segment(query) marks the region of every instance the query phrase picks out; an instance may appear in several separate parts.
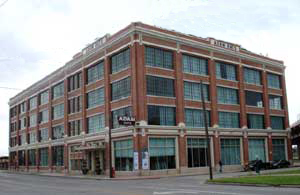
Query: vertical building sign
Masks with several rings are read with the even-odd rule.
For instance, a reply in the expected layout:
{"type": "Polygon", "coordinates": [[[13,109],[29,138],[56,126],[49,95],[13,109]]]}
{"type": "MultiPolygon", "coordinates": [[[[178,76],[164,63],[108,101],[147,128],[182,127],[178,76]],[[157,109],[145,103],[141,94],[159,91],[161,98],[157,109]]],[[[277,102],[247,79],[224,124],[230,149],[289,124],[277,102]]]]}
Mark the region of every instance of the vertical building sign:
{"type": "Polygon", "coordinates": [[[134,170],[138,170],[139,166],[138,165],[138,152],[135,151],[134,154],[134,170]]]}
{"type": "Polygon", "coordinates": [[[145,170],[149,169],[149,154],[147,150],[148,149],[144,149],[142,153],[142,169],[145,170]]]}

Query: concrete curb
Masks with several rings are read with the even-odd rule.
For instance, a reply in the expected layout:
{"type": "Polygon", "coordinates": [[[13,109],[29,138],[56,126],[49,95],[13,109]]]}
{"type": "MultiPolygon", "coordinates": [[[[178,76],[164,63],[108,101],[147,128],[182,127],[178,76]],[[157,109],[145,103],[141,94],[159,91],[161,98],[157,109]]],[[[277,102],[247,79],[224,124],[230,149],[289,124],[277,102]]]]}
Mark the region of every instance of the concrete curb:
{"type": "Polygon", "coordinates": [[[224,185],[241,186],[246,186],[250,187],[248,186],[257,187],[274,187],[291,188],[300,188],[300,185],[283,185],[277,184],[279,185],[275,184],[250,184],[234,183],[226,183],[216,182],[212,182],[206,181],[205,184],[218,185],[224,185]]]}

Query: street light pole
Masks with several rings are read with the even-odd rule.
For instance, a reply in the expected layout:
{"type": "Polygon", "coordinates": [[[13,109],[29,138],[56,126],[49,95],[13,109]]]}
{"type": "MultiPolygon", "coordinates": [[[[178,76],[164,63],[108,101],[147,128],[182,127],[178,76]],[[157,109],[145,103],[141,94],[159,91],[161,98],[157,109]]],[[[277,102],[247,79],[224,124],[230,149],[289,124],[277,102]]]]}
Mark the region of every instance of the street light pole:
{"type": "Polygon", "coordinates": [[[213,178],[212,169],[211,158],[210,153],[211,155],[210,148],[210,142],[208,132],[208,128],[206,112],[206,107],[204,98],[203,85],[202,80],[200,80],[201,96],[202,106],[203,110],[204,122],[205,126],[206,140],[207,147],[208,153],[207,151],[207,156],[209,167],[210,180],[214,179],[213,178]]]}

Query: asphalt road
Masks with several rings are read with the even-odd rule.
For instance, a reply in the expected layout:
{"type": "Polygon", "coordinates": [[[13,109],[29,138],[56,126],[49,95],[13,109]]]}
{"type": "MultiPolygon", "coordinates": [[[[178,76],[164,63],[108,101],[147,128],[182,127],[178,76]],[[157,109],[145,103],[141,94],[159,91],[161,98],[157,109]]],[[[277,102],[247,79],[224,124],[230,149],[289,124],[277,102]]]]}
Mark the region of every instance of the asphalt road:
{"type": "Polygon", "coordinates": [[[84,194],[91,195],[159,195],[177,194],[182,195],[186,194],[188,195],[192,194],[211,195],[211,194],[218,195],[283,195],[281,194],[290,195],[300,195],[300,188],[256,187],[254,187],[219,185],[211,185],[203,184],[203,182],[207,176],[197,176],[175,177],[156,179],[132,180],[97,180],[73,178],[57,177],[32,175],[28,175],[7,173],[0,173],[0,195],[36,195],[40,194],[45,195],[80,195],[84,194]]]}

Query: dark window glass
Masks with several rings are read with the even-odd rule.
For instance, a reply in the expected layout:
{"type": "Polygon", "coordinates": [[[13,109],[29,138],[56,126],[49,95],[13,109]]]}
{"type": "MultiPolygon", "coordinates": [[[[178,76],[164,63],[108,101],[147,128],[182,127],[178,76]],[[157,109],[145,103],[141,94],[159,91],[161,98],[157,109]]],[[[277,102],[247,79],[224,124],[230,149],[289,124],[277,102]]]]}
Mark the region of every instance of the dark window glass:
{"type": "Polygon", "coordinates": [[[121,116],[132,116],[132,112],[131,107],[124,107],[126,108],[122,108],[117,110],[112,111],[112,113],[113,125],[112,123],[113,128],[118,128],[123,126],[120,126],[118,122],[118,118],[116,117],[121,116]]]}
{"type": "Polygon", "coordinates": [[[272,147],[273,161],[282,160],[286,160],[285,146],[285,142],[284,139],[272,139],[272,147]]]}
{"type": "Polygon", "coordinates": [[[76,96],[78,97],[75,97],[71,99],[68,100],[68,112],[69,114],[78,112],[82,111],[82,100],[81,96],[76,96]]]}
{"type": "Polygon", "coordinates": [[[82,128],[81,124],[81,120],[74,120],[76,121],[72,121],[68,123],[69,129],[68,127],[69,134],[68,132],[69,136],[75,136],[80,135],[81,131],[81,126],[82,128]]]}
{"type": "Polygon", "coordinates": [[[235,65],[227,64],[219,62],[216,62],[216,77],[219,79],[223,79],[235,81],[237,80],[236,71],[236,67],[235,65]]]}
{"type": "Polygon", "coordinates": [[[217,91],[218,103],[221,104],[238,104],[239,102],[238,90],[229,88],[221,87],[217,87],[217,91]]]}
{"type": "Polygon", "coordinates": [[[28,161],[28,165],[31,166],[35,166],[36,164],[36,150],[34,149],[30,149],[32,150],[28,150],[28,157],[29,155],[28,161]]]}
{"type": "Polygon", "coordinates": [[[245,91],[246,105],[250,106],[263,107],[263,97],[262,93],[255,92],[251,91],[245,91]]]}
{"type": "Polygon", "coordinates": [[[264,115],[248,114],[247,117],[248,128],[251,129],[264,129],[264,115]]]}
{"type": "Polygon", "coordinates": [[[276,109],[280,110],[283,109],[282,102],[282,97],[280,96],[273,95],[269,95],[269,105],[270,109],[276,109]]]}
{"type": "Polygon", "coordinates": [[[128,77],[127,78],[117,81],[111,84],[112,101],[127,97],[131,95],[131,79],[132,78],[128,77]]]}
{"type": "MultiPolygon", "coordinates": [[[[203,111],[198,109],[185,109],[185,122],[187,127],[203,127],[205,126],[204,119],[203,111]]],[[[207,123],[209,127],[210,125],[210,112],[208,111],[206,111],[207,115],[206,113],[207,123]]]]}
{"type": "Polygon", "coordinates": [[[81,72],[78,73],[69,77],[68,80],[68,91],[70,91],[80,88],[81,86],[82,75],[81,72]]]}
{"type": "Polygon", "coordinates": [[[114,144],[115,163],[115,167],[117,171],[132,171],[133,169],[133,144],[132,140],[123,140],[119,141],[115,141],[114,144]]]}
{"type": "Polygon", "coordinates": [[[239,113],[227,112],[220,112],[218,113],[219,119],[219,127],[224,128],[238,128],[240,127],[239,120],[239,113]]]}
{"type": "MultiPolygon", "coordinates": [[[[200,83],[190,82],[184,81],[184,96],[185,100],[201,100],[201,85],[200,83]]],[[[205,84],[203,84],[204,98],[205,101],[209,101],[209,85],[205,84]]]]}
{"type": "Polygon", "coordinates": [[[203,75],[208,75],[208,62],[207,60],[202,58],[185,55],[182,55],[183,71],[186,73],[198,74],[203,75]]]}
{"type": "Polygon", "coordinates": [[[64,164],[64,146],[55,146],[53,147],[52,148],[52,162],[53,166],[63,166],[64,164]]]}
{"type": "Polygon", "coordinates": [[[130,66],[130,50],[129,48],[123,51],[118,53],[111,57],[111,73],[115,73],[125,69],[130,66]]]}
{"type": "Polygon", "coordinates": [[[267,75],[268,85],[269,88],[273,88],[280,89],[281,87],[280,76],[275,74],[268,73],[267,75]]]}
{"type": "Polygon", "coordinates": [[[96,81],[101,79],[102,77],[103,79],[104,73],[104,63],[103,61],[99,63],[88,68],[87,71],[87,82],[88,84],[96,81]]]}
{"type": "Polygon", "coordinates": [[[148,47],[145,47],[145,53],[146,65],[151,66],[165,68],[169,69],[173,69],[173,56],[172,52],[164,50],[164,49],[150,47],[146,46],[148,47]]]}
{"type": "Polygon", "coordinates": [[[250,84],[261,85],[261,74],[259,70],[257,70],[251,69],[247,68],[242,69],[244,70],[244,80],[245,82],[250,84]]]}
{"type": "Polygon", "coordinates": [[[187,139],[188,157],[188,167],[204,167],[208,165],[207,159],[207,155],[208,155],[206,139],[200,138],[189,138],[187,139]]]}
{"type": "Polygon", "coordinates": [[[147,95],[162,96],[171,97],[175,97],[174,86],[174,81],[175,80],[166,78],[151,76],[147,76],[147,95]]]}
{"type": "Polygon", "coordinates": [[[221,160],[224,165],[239,165],[241,164],[241,160],[240,153],[241,155],[240,144],[240,139],[221,139],[221,160]]]}
{"type": "Polygon", "coordinates": [[[59,139],[63,138],[64,134],[64,126],[62,125],[57,125],[59,126],[52,127],[52,138],[53,140],[58,139],[59,139]]]}
{"type": "Polygon", "coordinates": [[[40,162],[40,166],[48,166],[48,148],[43,148],[39,149],[40,162]]]}
{"type": "Polygon", "coordinates": [[[148,106],[148,124],[151,125],[160,125],[175,126],[176,124],[176,116],[175,109],[174,107],[156,106],[148,106]]]}
{"type": "Polygon", "coordinates": [[[274,116],[270,116],[271,122],[271,127],[272,129],[283,130],[285,129],[284,121],[284,117],[274,116]]]}

